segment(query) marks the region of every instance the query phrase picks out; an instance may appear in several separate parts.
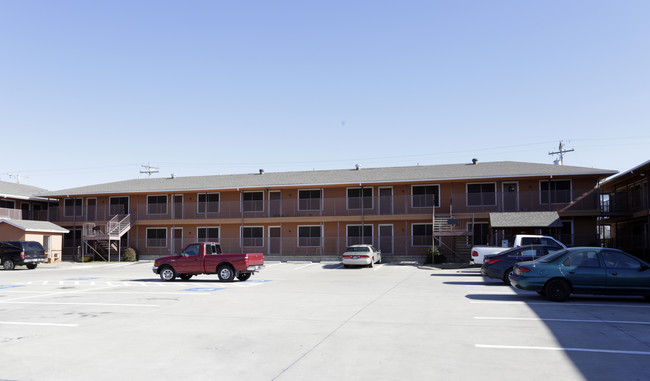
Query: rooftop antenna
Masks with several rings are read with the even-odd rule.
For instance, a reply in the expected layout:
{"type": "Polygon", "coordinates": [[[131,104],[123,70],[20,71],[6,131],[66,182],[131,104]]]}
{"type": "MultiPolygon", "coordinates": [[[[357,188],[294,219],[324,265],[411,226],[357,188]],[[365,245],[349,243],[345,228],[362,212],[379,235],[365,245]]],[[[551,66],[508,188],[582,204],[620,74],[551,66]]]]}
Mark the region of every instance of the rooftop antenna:
{"type": "Polygon", "coordinates": [[[14,178],[16,179],[16,183],[19,184],[20,184],[20,180],[23,178],[28,178],[28,176],[24,176],[19,173],[15,174],[8,174],[9,177],[14,178]]]}
{"type": "Polygon", "coordinates": [[[146,173],[148,176],[148,178],[151,178],[151,174],[160,172],[159,171],[159,167],[155,167],[150,165],[150,163],[147,165],[140,165],[144,168],[146,168],[146,170],[141,170],[140,173],[146,173]]]}
{"type": "Polygon", "coordinates": [[[557,165],[564,165],[564,154],[569,152],[573,152],[575,150],[573,149],[568,149],[570,150],[565,149],[563,141],[560,141],[558,149],[558,151],[554,152],[549,152],[549,155],[559,155],[559,159],[554,160],[554,164],[557,165]]]}

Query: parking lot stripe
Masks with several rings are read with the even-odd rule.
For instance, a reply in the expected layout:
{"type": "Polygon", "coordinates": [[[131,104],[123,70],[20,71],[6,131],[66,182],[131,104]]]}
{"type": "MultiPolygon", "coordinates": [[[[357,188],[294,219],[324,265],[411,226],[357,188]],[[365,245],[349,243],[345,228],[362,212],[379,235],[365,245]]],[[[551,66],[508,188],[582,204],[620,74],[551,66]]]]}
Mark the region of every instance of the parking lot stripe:
{"type": "Polygon", "coordinates": [[[16,301],[0,301],[0,304],[21,304],[44,305],[74,305],[97,306],[109,306],[132,307],[159,307],[159,305],[147,304],[133,304],[111,303],[93,303],[71,302],[38,302],[16,301]]]}
{"type": "Polygon", "coordinates": [[[0,321],[0,324],[9,325],[20,325],[41,326],[48,326],[69,327],[76,327],[79,325],[77,324],[71,324],[49,323],[41,323],[19,322],[12,322],[0,321]]]}
{"type": "Polygon", "coordinates": [[[316,263],[310,263],[305,265],[304,265],[294,269],[295,270],[300,270],[314,265],[316,263]]]}
{"type": "Polygon", "coordinates": [[[633,351],[615,350],[601,349],[579,348],[548,347],[522,346],[489,345],[483,344],[477,344],[474,346],[478,348],[495,349],[504,349],[527,350],[539,350],[554,351],[577,352],[605,353],[618,354],[650,355],[650,352],[640,351],[633,351]]]}
{"type": "Polygon", "coordinates": [[[617,324],[633,324],[650,325],[650,322],[634,321],[623,321],[601,320],[568,319],[544,318],[527,318],[505,317],[474,317],[474,319],[483,320],[517,320],[526,321],[563,322],[586,323],[594,323],[617,324]]]}
{"type": "Polygon", "coordinates": [[[562,302],[564,303],[550,302],[537,302],[515,301],[470,301],[470,304],[500,304],[523,305],[536,305],[559,306],[584,306],[607,307],[612,307],[621,308],[625,307],[632,308],[650,308],[650,305],[646,304],[644,305],[638,304],[608,304],[586,303],[570,303],[562,302]]]}

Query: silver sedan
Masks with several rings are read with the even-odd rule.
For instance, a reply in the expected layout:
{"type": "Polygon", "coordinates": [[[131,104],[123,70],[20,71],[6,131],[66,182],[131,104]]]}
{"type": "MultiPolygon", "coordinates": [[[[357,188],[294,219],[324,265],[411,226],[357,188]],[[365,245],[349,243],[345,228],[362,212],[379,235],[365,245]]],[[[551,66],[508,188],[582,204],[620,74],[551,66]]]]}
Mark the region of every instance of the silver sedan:
{"type": "Polygon", "coordinates": [[[357,245],[353,245],[347,248],[346,252],[343,253],[342,258],[342,262],[346,268],[352,265],[356,265],[373,267],[375,263],[381,263],[381,252],[371,245],[365,244],[359,244],[357,245]]]}

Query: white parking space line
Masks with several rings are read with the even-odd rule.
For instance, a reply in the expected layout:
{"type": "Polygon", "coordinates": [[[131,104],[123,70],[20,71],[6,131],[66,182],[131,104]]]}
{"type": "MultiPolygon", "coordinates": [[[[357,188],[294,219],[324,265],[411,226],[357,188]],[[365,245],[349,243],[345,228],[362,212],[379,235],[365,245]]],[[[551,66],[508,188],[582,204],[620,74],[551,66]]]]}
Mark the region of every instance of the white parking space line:
{"type": "Polygon", "coordinates": [[[308,267],[315,265],[317,263],[311,263],[295,268],[293,269],[295,270],[301,270],[308,267]]]}
{"type": "Polygon", "coordinates": [[[633,351],[615,350],[601,349],[579,348],[548,347],[522,346],[491,345],[483,344],[476,344],[475,347],[477,348],[494,349],[529,350],[561,351],[568,352],[582,352],[601,353],[622,354],[645,355],[650,355],[650,352],[640,351],[633,351]]]}
{"type": "Polygon", "coordinates": [[[469,304],[494,304],[517,305],[535,305],[558,306],[579,306],[602,307],[631,308],[650,308],[650,305],[621,304],[608,304],[586,303],[570,303],[562,302],[564,303],[550,302],[537,302],[515,301],[470,301],[469,304]]]}
{"type": "Polygon", "coordinates": [[[72,324],[50,323],[40,323],[18,322],[14,322],[0,321],[0,325],[19,325],[40,326],[45,326],[66,327],[76,327],[79,325],[77,324],[72,324]]]}
{"type": "Polygon", "coordinates": [[[70,305],[93,306],[108,306],[131,307],[159,307],[159,305],[147,304],[133,304],[111,303],[94,303],[72,302],[38,302],[16,301],[0,301],[0,304],[16,304],[39,305],[70,305]]]}
{"type": "Polygon", "coordinates": [[[569,319],[543,318],[526,318],[504,317],[474,317],[474,319],[481,320],[504,320],[527,321],[557,322],[582,323],[593,323],[616,324],[631,324],[650,325],[650,322],[636,321],[624,321],[602,320],[569,319]]]}
{"type": "Polygon", "coordinates": [[[375,271],[383,267],[384,266],[386,265],[384,264],[380,264],[376,266],[373,269],[373,271],[375,271]]]}

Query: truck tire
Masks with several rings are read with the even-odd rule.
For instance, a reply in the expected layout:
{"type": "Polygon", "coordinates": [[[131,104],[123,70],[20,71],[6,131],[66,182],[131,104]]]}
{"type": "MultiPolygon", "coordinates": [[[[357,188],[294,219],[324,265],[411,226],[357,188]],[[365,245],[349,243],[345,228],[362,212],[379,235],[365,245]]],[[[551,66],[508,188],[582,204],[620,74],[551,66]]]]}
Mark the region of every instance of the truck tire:
{"type": "Polygon", "coordinates": [[[2,261],[2,266],[4,270],[13,270],[15,267],[15,265],[12,259],[8,258],[4,258],[2,261]]]}
{"type": "Polygon", "coordinates": [[[249,273],[239,273],[241,274],[237,275],[238,280],[243,281],[244,281],[248,280],[251,276],[253,274],[249,273]]]}
{"type": "Polygon", "coordinates": [[[186,281],[191,279],[193,275],[194,274],[180,274],[179,277],[181,280],[186,281]]]}
{"type": "Polygon", "coordinates": [[[27,264],[26,267],[29,269],[34,269],[38,266],[37,265],[36,263],[29,263],[31,264],[27,264]]]}
{"type": "Polygon", "coordinates": [[[235,272],[232,266],[230,265],[222,265],[217,268],[217,273],[220,280],[220,281],[227,282],[231,282],[234,280],[235,276],[235,272]]]}
{"type": "Polygon", "coordinates": [[[174,269],[170,266],[163,266],[159,271],[159,273],[161,280],[166,282],[168,281],[172,281],[176,278],[176,273],[174,269]]]}

